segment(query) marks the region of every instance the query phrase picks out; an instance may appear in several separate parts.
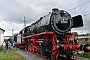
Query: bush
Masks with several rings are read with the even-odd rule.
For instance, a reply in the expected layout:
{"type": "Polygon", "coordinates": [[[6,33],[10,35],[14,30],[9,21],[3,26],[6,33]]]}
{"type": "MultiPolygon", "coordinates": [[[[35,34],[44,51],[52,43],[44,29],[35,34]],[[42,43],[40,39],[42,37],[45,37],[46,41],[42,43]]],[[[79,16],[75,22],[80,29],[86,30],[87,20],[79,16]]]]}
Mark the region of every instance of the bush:
{"type": "Polygon", "coordinates": [[[90,58],[90,51],[88,54],[88,58],[90,58]]]}
{"type": "Polygon", "coordinates": [[[90,51],[89,53],[85,53],[83,52],[82,54],[81,52],[79,56],[86,58],[90,58],[90,51]]]}
{"type": "Polygon", "coordinates": [[[88,57],[88,53],[83,53],[83,57],[87,58],[88,57]]]}
{"type": "Polygon", "coordinates": [[[1,45],[0,47],[0,51],[3,51],[3,47],[1,45]]]}
{"type": "Polygon", "coordinates": [[[14,50],[10,47],[7,47],[11,50],[14,50]]]}
{"type": "MultiPolygon", "coordinates": [[[[88,53],[82,52],[82,54],[81,52],[79,56],[86,58],[90,58],[90,52],[88,53]]],[[[90,42],[89,41],[85,41],[83,42],[79,42],[80,45],[87,44],[89,44],[90,46],[90,42]]],[[[75,55],[77,55],[76,53],[75,55]]]]}
{"type": "Polygon", "coordinates": [[[79,42],[80,45],[87,44],[89,44],[90,46],[90,42],[89,41],[85,41],[83,42],[79,42]]]}

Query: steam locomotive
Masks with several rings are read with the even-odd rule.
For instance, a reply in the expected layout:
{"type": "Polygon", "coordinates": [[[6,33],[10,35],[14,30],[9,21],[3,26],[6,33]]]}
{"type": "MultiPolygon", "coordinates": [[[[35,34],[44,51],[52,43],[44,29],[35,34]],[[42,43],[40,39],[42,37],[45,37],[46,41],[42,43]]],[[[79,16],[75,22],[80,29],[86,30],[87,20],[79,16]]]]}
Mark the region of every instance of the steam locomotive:
{"type": "MultiPolygon", "coordinates": [[[[63,10],[60,10],[56,8],[53,8],[51,13],[48,13],[50,14],[43,16],[45,17],[42,17],[34,23],[33,23],[30,25],[24,28],[20,31],[20,35],[16,37],[20,37],[17,40],[17,45],[18,47],[29,51],[34,53],[43,55],[49,57],[51,57],[52,60],[57,59],[59,59],[57,58],[61,55],[64,55],[69,58],[71,58],[73,56],[73,52],[76,51],[77,51],[81,48],[80,44],[79,46],[77,40],[72,41],[70,38],[71,30],[72,28],[76,28],[84,26],[83,25],[83,23],[82,16],[80,15],[72,17],[71,16],[69,13],[63,10]]],[[[82,51],[84,48],[84,51],[89,52],[90,48],[89,46],[85,45],[83,49],[82,47],[82,51]]]]}
{"type": "Polygon", "coordinates": [[[50,13],[47,15],[43,17],[42,17],[37,21],[29,26],[26,27],[24,31],[25,36],[27,36],[31,34],[32,33],[36,34],[37,33],[48,31],[56,32],[58,35],[59,33],[59,35],[64,33],[65,34],[67,32],[71,30],[71,28],[82,27],[83,25],[83,23],[81,15],[75,16],[76,17],[71,17],[71,15],[67,12],[63,10],[59,10],[56,8],[54,9],[52,9],[52,13],[50,13]],[[29,32],[29,33],[28,34],[28,32],[29,32]]]}

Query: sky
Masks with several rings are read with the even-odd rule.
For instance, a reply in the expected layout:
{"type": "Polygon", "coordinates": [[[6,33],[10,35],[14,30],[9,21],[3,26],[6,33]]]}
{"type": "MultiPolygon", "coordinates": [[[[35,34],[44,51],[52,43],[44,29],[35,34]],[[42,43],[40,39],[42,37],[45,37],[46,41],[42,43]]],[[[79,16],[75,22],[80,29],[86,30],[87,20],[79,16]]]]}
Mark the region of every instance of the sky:
{"type": "Polygon", "coordinates": [[[13,34],[16,33],[18,33],[24,26],[24,16],[26,17],[25,20],[26,20],[26,24],[27,26],[36,21],[41,17],[46,15],[50,12],[51,12],[53,8],[58,8],[60,10],[64,10],[70,13],[72,17],[80,14],[81,16],[82,14],[84,26],[80,28],[71,29],[73,30],[71,31],[75,31],[79,33],[80,34],[84,33],[88,33],[89,32],[89,28],[90,20],[89,21],[90,14],[89,16],[90,12],[90,6],[89,8],[90,4],[90,0],[0,0],[0,28],[4,29],[5,31],[4,36],[12,36],[12,28],[13,30],[13,34]]]}

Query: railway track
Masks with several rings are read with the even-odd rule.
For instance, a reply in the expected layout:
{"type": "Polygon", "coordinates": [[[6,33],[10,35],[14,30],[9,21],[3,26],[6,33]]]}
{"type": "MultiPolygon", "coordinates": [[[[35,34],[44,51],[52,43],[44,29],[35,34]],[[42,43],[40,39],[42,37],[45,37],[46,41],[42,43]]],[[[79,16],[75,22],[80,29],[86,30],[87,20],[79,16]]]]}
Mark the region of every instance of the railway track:
{"type": "MultiPolygon", "coordinates": [[[[26,60],[52,60],[50,58],[46,58],[43,56],[38,55],[34,53],[29,52],[18,48],[16,52],[23,56],[26,60]]],[[[90,60],[90,59],[80,57],[76,57],[71,59],[68,59],[64,57],[60,56],[58,59],[59,60],[90,60]]]]}

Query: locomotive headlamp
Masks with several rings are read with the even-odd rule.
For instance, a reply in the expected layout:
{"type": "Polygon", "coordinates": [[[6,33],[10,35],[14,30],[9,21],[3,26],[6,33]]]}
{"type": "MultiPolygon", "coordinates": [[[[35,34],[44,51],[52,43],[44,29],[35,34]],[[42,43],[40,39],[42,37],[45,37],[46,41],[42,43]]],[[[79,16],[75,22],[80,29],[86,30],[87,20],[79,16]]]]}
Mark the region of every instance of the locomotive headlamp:
{"type": "Polygon", "coordinates": [[[68,20],[63,19],[62,21],[61,19],[61,24],[68,24],[68,20]]]}
{"type": "Polygon", "coordinates": [[[66,13],[64,10],[64,15],[66,13]]]}

